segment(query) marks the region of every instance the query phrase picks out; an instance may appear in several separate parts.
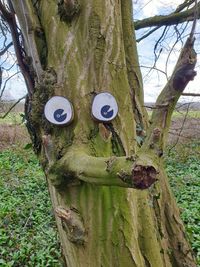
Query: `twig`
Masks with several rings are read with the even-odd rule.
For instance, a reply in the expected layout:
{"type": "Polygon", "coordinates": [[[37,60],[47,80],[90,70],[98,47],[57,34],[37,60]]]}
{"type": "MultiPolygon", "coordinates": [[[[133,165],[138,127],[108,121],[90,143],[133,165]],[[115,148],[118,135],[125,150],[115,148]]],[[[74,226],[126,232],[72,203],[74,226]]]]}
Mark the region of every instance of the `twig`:
{"type": "Polygon", "coordinates": [[[0,56],[4,55],[7,50],[13,45],[13,42],[11,42],[5,47],[4,48],[4,49],[0,51],[0,56]]]}
{"type": "Polygon", "coordinates": [[[145,68],[158,71],[159,72],[160,72],[166,76],[167,79],[167,77],[166,72],[162,70],[157,68],[154,66],[147,66],[141,65],[138,67],[145,68]]]}
{"type": "Polygon", "coordinates": [[[195,0],[189,0],[191,1],[185,0],[184,2],[177,7],[174,13],[178,13],[183,10],[183,9],[187,7],[188,8],[191,4],[195,2],[195,0]]]}
{"type": "Polygon", "coordinates": [[[0,99],[1,99],[6,87],[7,82],[11,79],[16,75],[20,73],[19,71],[15,73],[8,78],[7,79],[5,82],[3,87],[0,93],[0,99]]]}
{"type": "Polygon", "coordinates": [[[182,96],[187,96],[200,97],[200,94],[196,93],[182,93],[182,96]]]}
{"type": "Polygon", "coordinates": [[[177,136],[187,139],[191,139],[191,137],[185,136],[178,133],[179,134],[172,132],[174,131],[169,131],[169,134],[175,136],[173,135],[177,136]]]}
{"type": "Polygon", "coordinates": [[[193,39],[196,27],[198,16],[199,15],[198,8],[198,4],[197,0],[195,0],[194,13],[194,18],[192,28],[190,34],[190,38],[193,39]]]}
{"type": "Polygon", "coordinates": [[[25,96],[22,97],[15,102],[3,116],[0,116],[0,119],[4,119],[16,105],[24,99],[27,97],[25,96]]]}
{"type": "Polygon", "coordinates": [[[170,148],[169,149],[169,154],[173,148],[177,145],[181,136],[181,134],[183,130],[188,114],[190,105],[190,103],[187,108],[186,113],[184,117],[182,125],[180,130],[178,134],[177,133],[178,137],[174,145],[170,148]]]}
{"type": "Polygon", "coordinates": [[[149,36],[150,35],[160,28],[162,26],[158,26],[154,28],[145,34],[141,37],[136,40],[137,43],[138,41],[138,43],[149,36]]]}
{"type": "Polygon", "coordinates": [[[32,209],[30,213],[30,214],[25,223],[22,230],[24,230],[26,227],[32,215],[33,211],[32,209]]]}
{"type": "Polygon", "coordinates": [[[144,105],[144,107],[152,109],[160,109],[168,107],[168,104],[164,105],[165,104],[161,105],[157,105],[151,106],[144,105]]]}

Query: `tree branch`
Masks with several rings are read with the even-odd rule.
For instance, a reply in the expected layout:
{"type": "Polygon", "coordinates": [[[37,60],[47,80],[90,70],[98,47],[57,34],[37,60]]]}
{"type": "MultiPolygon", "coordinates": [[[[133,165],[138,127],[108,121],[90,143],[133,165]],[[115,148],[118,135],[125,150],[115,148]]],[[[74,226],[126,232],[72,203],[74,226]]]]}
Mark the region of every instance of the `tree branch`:
{"type": "Polygon", "coordinates": [[[158,26],[149,31],[145,34],[136,40],[137,43],[138,41],[138,43],[149,36],[150,35],[159,29],[161,26],[158,26]]]}
{"type": "Polygon", "coordinates": [[[13,42],[10,42],[8,45],[3,48],[0,52],[0,56],[4,55],[9,48],[13,45],[13,42]]]}
{"type": "Polygon", "coordinates": [[[193,21],[194,19],[194,15],[197,9],[198,14],[198,18],[200,18],[200,3],[198,3],[196,8],[196,5],[193,7],[185,11],[179,12],[175,11],[174,13],[167,15],[160,16],[156,16],[141,20],[135,21],[134,24],[135,30],[144,29],[142,28],[152,27],[167,26],[176,25],[188,21],[186,22],[193,21]]]}
{"type": "Polygon", "coordinates": [[[2,17],[3,15],[4,20],[6,20],[6,21],[10,19],[12,19],[12,13],[8,11],[4,4],[3,5],[2,1],[0,1],[0,10],[2,17]]]}
{"type": "Polygon", "coordinates": [[[22,51],[19,38],[19,34],[17,30],[17,25],[15,17],[15,14],[8,11],[2,2],[1,0],[0,3],[0,10],[1,14],[4,19],[8,24],[11,32],[13,42],[15,50],[18,63],[25,80],[29,94],[30,95],[32,95],[34,86],[32,85],[34,84],[32,78],[30,74],[29,67],[26,63],[25,65],[24,58],[22,52],[22,51]]]}
{"type": "Polygon", "coordinates": [[[185,0],[184,2],[179,5],[176,9],[174,13],[180,12],[181,11],[186,8],[187,8],[197,0],[185,0]]]}
{"type": "Polygon", "coordinates": [[[151,120],[151,125],[148,130],[147,137],[143,145],[144,149],[148,150],[149,148],[157,153],[158,156],[162,156],[165,145],[166,136],[168,133],[169,128],[173,111],[180,96],[181,96],[189,81],[193,80],[196,74],[196,70],[195,72],[194,69],[197,59],[197,55],[194,49],[194,37],[189,37],[186,42],[182,50],[176,65],[171,76],[166,85],[160,94],[156,102],[155,107],[164,107],[162,108],[153,110],[151,120]]]}
{"type": "Polygon", "coordinates": [[[94,157],[87,154],[87,152],[78,148],[74,148],[66,153],[61,160],[56,160],[54,146],[50,135],[46,136],[43,136],[43,146],[49,165],[48,173],[53,185],[59,188],[66,184],[72,185],[78,181],[82,181],[99,185],[116,186],[143,189],[149,188],[157,180],[158,166],[154,161],[154,155],[145,153],[135,157],[136,158],[116,157],[110,157],[106,158],[102,157],[94,157]]]}
{"type": "Polygon", "coordinates": [[[196,93],[182,93],[182,96],[189,96],[196,97],[200,97],[200,94],[196,93]]]}
{"type": "Polygon", "coordinates": [[[16,105],[24,99],[25,99],[26,96],[24,96],[22,97],[15,102],[3,116],[0,116],[0,119],[4,119],[12,110],[16,105]]]}
{"type": "Polygon", "coordinates": [[[41,26],[39,21],[38,18],[34,12],[34,8],[31,2],[32,1],[27,0],[25,1],[21,0],[16,3],[13,3],[14,7],[20,10],[21,15],[18,19],[21,21],[22,20],[25,22],[21,24],[23,25],[24,24],[25,25],[23,30],[25,31],[23,35],[26,41],[26,44],[29,48],[31,58],[33,65],[38,81],[40,81],[43,73],[43,71],[38,52],[35,36],[40,32],[41,32],[41,26]]]}
{"type": "MultiPolygon", "coordinates": [[[[1,99],[6,88],[6,86],[9,80],[13,78],[15,75],[19,74],[19,71],[15,73],[9,77],[8,77],[4,83],[3,87],[0,92],[0,99],[1,99]]],[[[1,86],[2,84],[2,79],[1,81],[1,86]]],[[[2,72],[2,69],[1,70],[2,72]]],[[[2,76],[2,73],[1,74],[2,76]]]]}

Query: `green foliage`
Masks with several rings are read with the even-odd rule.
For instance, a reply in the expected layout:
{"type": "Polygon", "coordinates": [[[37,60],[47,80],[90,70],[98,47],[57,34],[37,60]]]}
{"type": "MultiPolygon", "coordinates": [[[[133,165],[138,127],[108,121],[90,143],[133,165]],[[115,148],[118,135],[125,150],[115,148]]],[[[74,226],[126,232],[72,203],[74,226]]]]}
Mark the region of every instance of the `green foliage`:
{"type": "Polygon", "coordinates": [[[49,197],[45,180],[40,167],[35,157],[31,151],[16,151],[8,150],[0,153],[0,238],[0,266],[4,267],[17,266],[62,266],[59,261],[60,255],[59,245],[49,197]]]}
{"type": "MultiPolygon", "coordinates": [[[[23,113],[13,112],[11,112],[3,119],[0,118],[0,124],[8,124],[12,125],[21,124],[23,123],[23,113]]],[[[3,114],[4,113],[0,114],[3,115],[3,114]]]]}
{"type": "MultiPolygon", "coordinates": [[[[186,116],[188,118],[194,118],[199,119],[200,117],[200,111],[198,110],[189,110],[189,112],[185,111],[174,111],[173,114],[173,119],[182,118],[182,119],[186,116]]],[[[151,110],[149,111],[148,112],[149,116],[151,116],[152,112],[151,110]]]]}
{"type": "Polygon", "coordinates": [[[200,111],[198,110],[190,110],[189,112],[185,111],[177,112],[179,111],[174,111],[173,116],[173,118],[184,118],[186,116],[188,118],[196,118],[196,119],[200,118],[200,111]]]}
{"type": "Polygon", "coordinates": [[[177,146],[176,149],[172,150],[166,159],[167,171],[173,191],[176,197],[179,206],[181,211],[181,217],[185,224],[187,235],[192,245],[193,250],[197,256],[198,266],[200,266],[200,151],[200,143],[192,143],[177,146]]]}
{"type": "MultiPolygon", "coordinates": [[[[46,182],[37,160],[30,150],[8,150],[0,153],[0,249],[0,266],[4,267],[17,266],[62,266],[59,245],[49,197],[46,182]]],[[[186,227],[188,238],[190,239],[193,249],[197,256],[198,263],[200,267],[200,192],[200,191],[200,143],[175,147],[166,158],[166,165],[171,185],[181,210],[181,215],[186,227]]]]}

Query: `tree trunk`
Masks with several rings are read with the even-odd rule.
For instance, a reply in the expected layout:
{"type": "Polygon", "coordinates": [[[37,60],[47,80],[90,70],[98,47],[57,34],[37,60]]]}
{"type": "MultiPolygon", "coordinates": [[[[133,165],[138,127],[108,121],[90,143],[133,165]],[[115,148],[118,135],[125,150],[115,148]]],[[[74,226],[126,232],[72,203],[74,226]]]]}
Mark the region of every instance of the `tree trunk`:
{"type": "Polygon", "coordinates": [[[83,0],[79,2],[75,0],[53,1],[48,0],[28,1],[17,1],[13,5],[22,29],[27,57],[32,59],[29,71],[32,76],[34,91],[29,93],[26,106],[27,125],[33,141],[36,152],[46,173],[52,204],[54,209],[64,257],[68,267],[97,267],[103,266],[138,267],[149,266],[156,267],[185,266],[189,267],[196,266],[189,246],[185,238],[184,230],[174,198],[171,193],[163,167],[163,163],[161,157],[156,163],[158,167],[157,182],[148,189],[143,190],[125,187],[131,187],[114,174],[118,175],[121,169],[120,165],[114,173],[112,169],[116,161],[122,159],[132,165],[133,158],[140,152],[140,145],[137,141],[144,139],[144,134],[148,126],[147,114],[143,106],[143,97],[142,80],[140,71],[132,22],[132,0],[83,0]],[[56,126],[48,122],[43,115],[44,105],[53,95],[67,97],[74,106],[74,118],[72,124],[65,126],[56,126]],[[95,121],[91,115],[91,107],[94,96],[101,92],[109,92],[116,98],[119,108],[118,116],[111,122],[105,123],[95,121]],[[86,178],[82,177],[87,170],[90,175],[86,178]],[[104,178],[105,164],[108,175],[104,178]]]}

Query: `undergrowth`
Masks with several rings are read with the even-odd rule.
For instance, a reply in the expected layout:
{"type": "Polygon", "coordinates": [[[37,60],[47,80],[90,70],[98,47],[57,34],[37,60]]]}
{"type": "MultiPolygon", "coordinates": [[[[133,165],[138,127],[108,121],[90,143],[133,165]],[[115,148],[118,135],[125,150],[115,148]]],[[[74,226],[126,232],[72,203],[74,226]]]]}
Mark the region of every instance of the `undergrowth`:
{"type": "MultiPolygon", "coordinates": [[[[0,266],[5,267],[17,267],[28,266],[39,267],[48,266],[57,267],[62,266],[59,243],[46,183],[45,179],[37,160],[30,150],[15,149],[0,152],[0,266]]],[[[166,167],[169,177],[171,185],[181,210],[181,216],[185,224],[188,237],[190,240],[200,267],[200,194],[200,143],[195,143],[182,146],[178,146],[170,152],[166,159],[166,167]]]]}
{"type": "Polygon", "coordinates": [[[197,257],[198,266],[200,266],[200,143],[194,143],[186,144],[177,146],[172,150],[171,150],[166,158],[166,168],[172,189],[175,195],[177,201],[180,208],[182,221],[185,223],[186,233],[188,238],[197,257]]]}
{"type": "Polygon", "coordinates": [[[23,151],[14,149],[16,150],[8,150],[0,153],[0,266],[4,267],[19,266],[19,267],[26,266],[42,267],[51,266],[62,266],[59,260],[60,258],[60,251],[55,224],[53,217],[52,210],[45,180],[37,160],[31,151],[23,151]]]}

